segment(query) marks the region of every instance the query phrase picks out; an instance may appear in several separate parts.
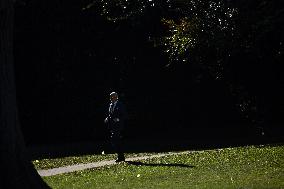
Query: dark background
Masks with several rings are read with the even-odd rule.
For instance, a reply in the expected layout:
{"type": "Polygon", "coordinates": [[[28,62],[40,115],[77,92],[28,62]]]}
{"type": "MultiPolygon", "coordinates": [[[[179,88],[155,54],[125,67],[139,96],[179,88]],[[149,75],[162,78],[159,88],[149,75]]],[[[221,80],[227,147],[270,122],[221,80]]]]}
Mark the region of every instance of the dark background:
{"type": "Polygon", "coordinates": [[[240,33],[246,37],[252,35],[249,39],[256,43],[245,53],[241,47],[237,47],[238,52],[230,61],[232,65],[228,68],[231,79],[231,84],[237,83],[240,91],[234,96],[226,80],[217,80],[209,74],[207,70],[195,63],[183,63],[167,66],[168,58],[160,47],[156,46],[149,36],[155,36],[164,35],[165,31],[160,21],[165,13],[154,8],[150,9],[140,17],[138,21],[128,20],[117,22],[111,22],[92,9],[82,10],[90,1],[41,1],[31,0],[17,4],[15,19],[15,48],[16,82],[21,125],[27,145],[62,143],[88,141],[105,141],[107,137],[107,132],[103,121],[105,117],[109,101],[109,92],[116,91],[120,94],[120,98],[126,105],[129,114],[125,134],[127,139],[156,139],[217,141],[221,140],[259,140],[264,138],[276,142],[283,141],[283,127],[284,99],[283,88],[284,84],[283,75],[283,6],[277,0],[267,4],[268,8],[262,9],[256,8],[260,1],[251,1],[256,4],[238,4],[241,12],[239,17],[240,33]],[[280,11],[275,23],[263,26],[261,31],[251,32],[251,22],[263,20],[259,15],[269,16],[274,15],[275,11],[280,11]],[[239,101],[248,96],[255,100],[256,111],[242,111],[238,105],[239,101]],[[247,13],[253,14],[250,19],[244,18],[247,13]]]}

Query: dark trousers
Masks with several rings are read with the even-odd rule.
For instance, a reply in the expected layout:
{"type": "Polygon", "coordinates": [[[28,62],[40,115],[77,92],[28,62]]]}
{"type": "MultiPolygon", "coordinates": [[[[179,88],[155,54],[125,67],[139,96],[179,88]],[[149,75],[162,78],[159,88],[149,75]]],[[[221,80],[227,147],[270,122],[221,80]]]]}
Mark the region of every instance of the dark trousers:
{"type": "Polygon", "coordinates": [[[122,133],[122,129],[123,127],[119,124],[115,123],[110,125],[110,141],[113,148],[117,154],[119,159],[122,158],[124,158],[123,148],[122,141],[123,138],[122,133]]]}

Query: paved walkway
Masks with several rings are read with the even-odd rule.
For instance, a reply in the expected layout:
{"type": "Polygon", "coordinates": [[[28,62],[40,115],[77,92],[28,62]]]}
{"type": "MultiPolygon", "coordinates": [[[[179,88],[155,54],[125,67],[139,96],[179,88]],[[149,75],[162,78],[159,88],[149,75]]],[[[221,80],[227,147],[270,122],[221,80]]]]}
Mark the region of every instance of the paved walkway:
{"type": "MultiPolygon", "coordinates": [[[[87,169],[101,167],[105,166],[112,165],[116,164],[115,160],[107,160],[103,161],[97,162],[83,164],[79,164],[62,167],[44,170],[38,170],[39,175],[43,177],[48,176],[52,176],[60,174],[67,173],[84,170],[87,169]]],[[[126,161],[136,161],[161,157],[172,155],[183,154],[190,153],[193,151],[185,151],[183,152],[174,153],[172,152],[168,153],[164,153],[155,155],[138,157],[126,158],[126,161]]]]}

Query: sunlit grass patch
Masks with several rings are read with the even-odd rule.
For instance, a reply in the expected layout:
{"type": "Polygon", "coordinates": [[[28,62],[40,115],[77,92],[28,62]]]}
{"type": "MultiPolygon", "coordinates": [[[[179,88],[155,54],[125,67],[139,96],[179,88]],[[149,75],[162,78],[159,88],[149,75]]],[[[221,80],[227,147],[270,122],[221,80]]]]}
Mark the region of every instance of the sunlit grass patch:
{"type": "Polygon", "coordinates": [[[43,178],[52,188],[112,188],[258,188],[284,188],[284,146],[249,146],[247,147],[229,148],[212,150],[200,151],[177,155],[172,155],[159,158],[155,158],[142,161],[117,164],[116,165],[97,168],[88,170],[48,177],[43,178]]]}

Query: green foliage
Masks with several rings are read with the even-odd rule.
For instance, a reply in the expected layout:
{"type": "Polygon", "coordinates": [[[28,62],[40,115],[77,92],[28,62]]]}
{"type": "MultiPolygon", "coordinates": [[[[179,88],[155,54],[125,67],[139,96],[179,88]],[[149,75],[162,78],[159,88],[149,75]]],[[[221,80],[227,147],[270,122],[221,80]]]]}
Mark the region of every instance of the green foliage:
{"type": "MultiPolygon", "coordinates": [[[[237,14],[237,10],[229,7],[224,4],[224,1],[211,1],[193,0],[189,1],[182,1],[177,5],[177,9],[180,15],[176,22],[170,20],[166,22],[169,31],[169,35],[165,37],[166,43],[164,43],[171,62],[186,62],[191,59],[197,54],[203,58],[199,58],[200,63],[206,63],[204,56],[205,57],[213,51],[220,55],[218,61],[223,55],[221,52],[227,43],[225,39],[232,35],[235,28],[234,21],[235,17],[237,14]]],[[[207,64],[208,69],[212,69],[212,65],[207,64]]],[[[217,72],[221,70],[213,70],[217,72]]],[[[219,63],[219,68],[222,69],[220,65],[219,63]]],[[[217,75],[219,74],[215,73],[213,74],[217,75]]]]}
{"type": "MultiPolygon", "coordinates": [[[[141,16],[149,13],[148,10],[152,8],[155,9],[156,17],[162,17],[161,21],[166,27],[166,31],[161,32],[166,34],[166,36],[161,35],[157,36],[155,40],[160,41],[169,57],[170,63],[175,62],[187,62],[191,57],[191,53],[196,53],[195,50],[201,50],[197,53],[206,56],[207,53],[204,53],[204,47],[218,49],[220,52],[220,58],[223,54],[221,53],[226,43],[227,35],[232,35],[235,28],[234,21],[235,17],[237,14],[237,10],[226,5],[223,0],[216,1],[198,0],[183,1],[169,0],[165,1],[155,0],[140,0],[136,1],[122,0],[95,0],[82,9],[92,9],[111,21],[116,22],[127,20],[133,20],[133,22],[137,22],[137,20],[142,19],[141,16]]],[[[203,58],[199,58],[200,61],[203,58]]]]}
{"type": "Polygon", "coordinates": [[[164,46],[166,47],[166,51],[168,54],[171,62],[175,59],[179,60],[179,59],[183,58],[183,61],[186,61],[187,55],[186,53],[191,51],[191,50],[195,48],[196,43],[198,36],[198,21],[193,19],[191,21],[187,18],[183,18],[178,22],[180,23],[177,23],[173,20],[162,19],[162,21],[169,29],[170,35],[165,37],[162,41],[164,46]]]}
{"type": "Polygon", "coordinates": [[[54,188],[117,188],[211,188],[253,188],[257,189],[264,188],[283,188],[284,170],[284,146],[248,146],[246,147],[228,148],[193,152],[185,154],[169,156],[142,161],[143,164],[134,165],[125,163],[72,173],[49,177],[44,178],[49,185],[54,188]]]}
{"type": "Polygon", "coordinates": [[[100,12],[101,15],[105,17],[109,20],[114,22],[129,19],[141,15],[149,5],[154,5],[150,3],[148,3],[152,1],[138,0],[134,1],[128,0],[94,0],[93,2],[89,4],[85,7],[82,9],[84,10],[92,8],[96,11],[100,12]]]}

